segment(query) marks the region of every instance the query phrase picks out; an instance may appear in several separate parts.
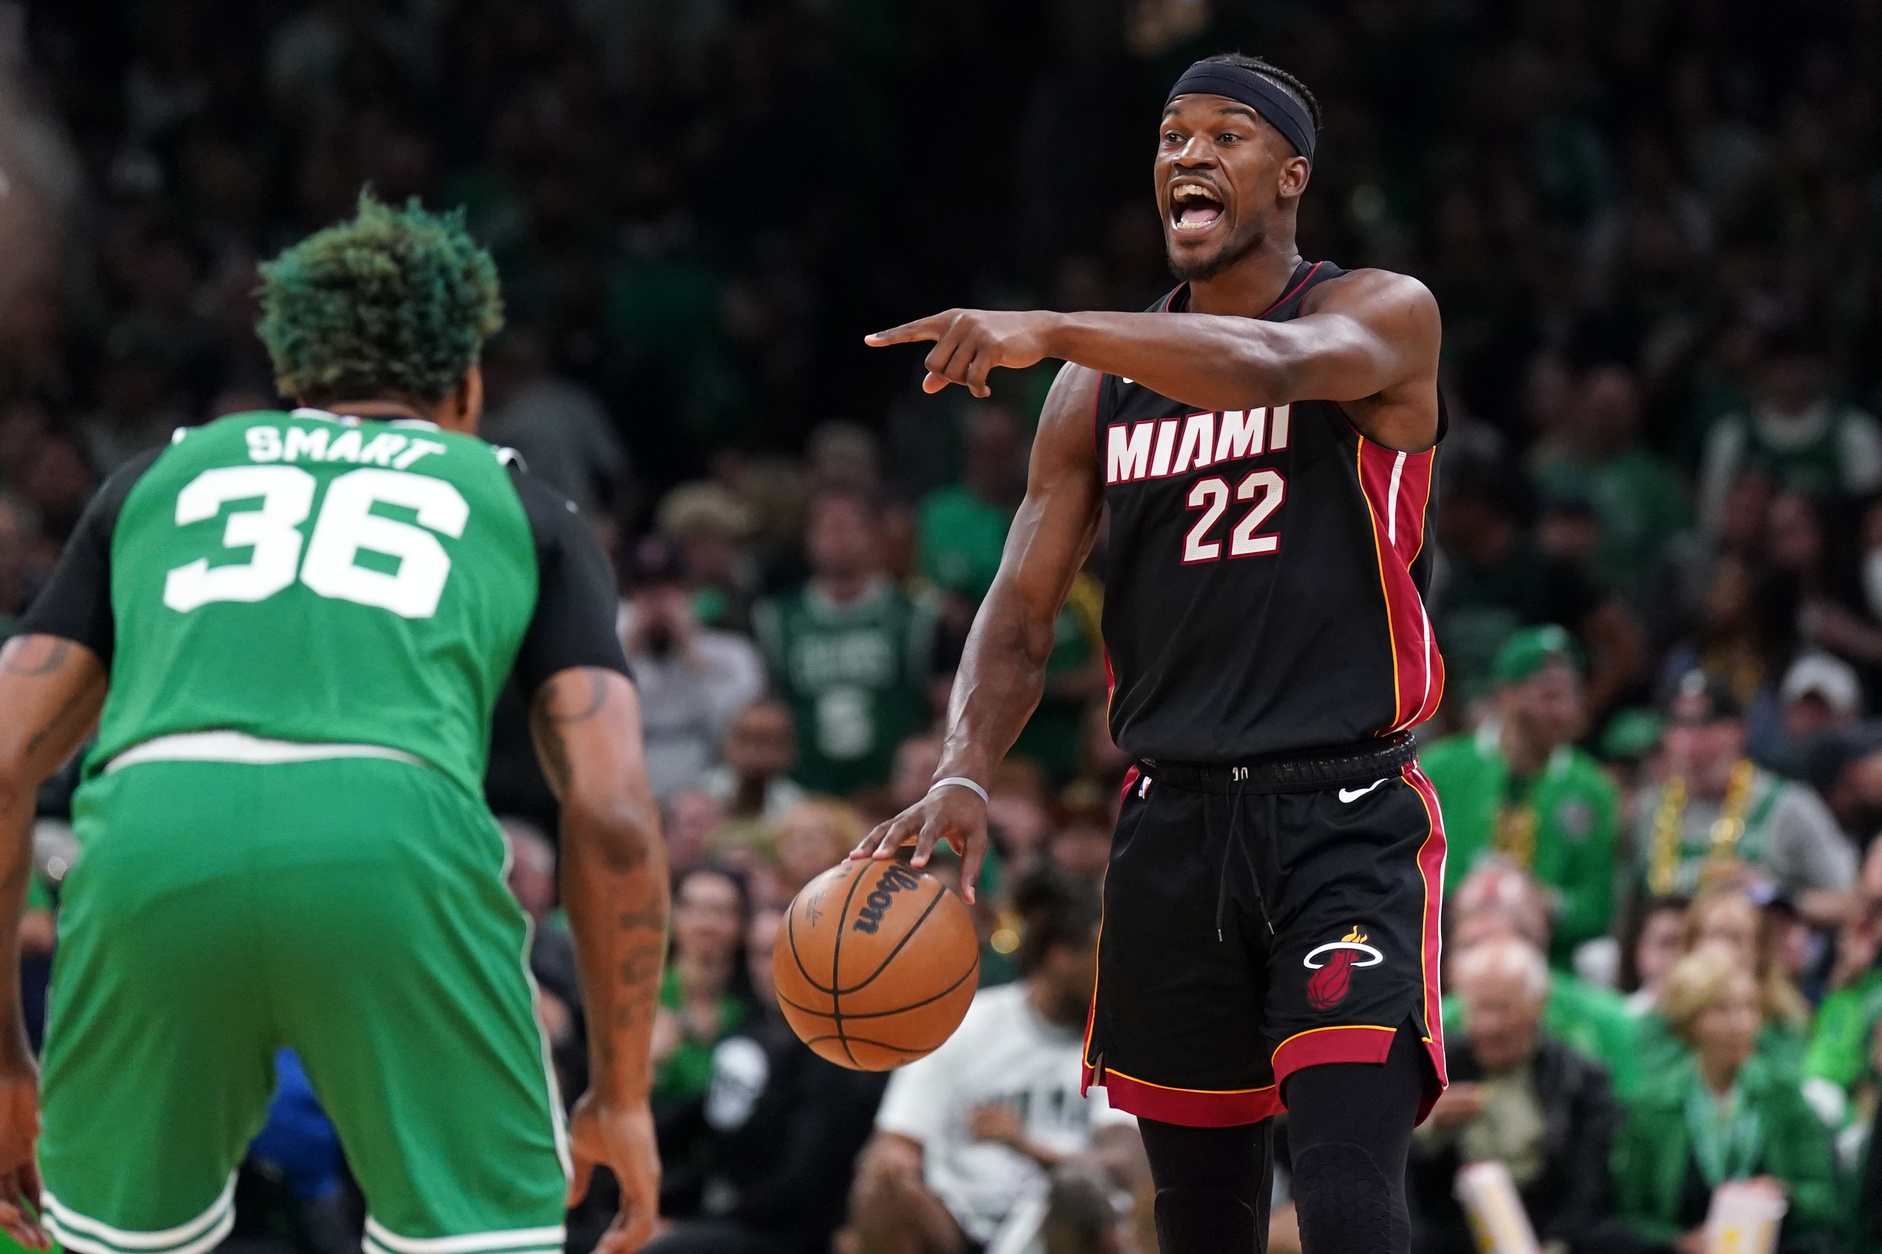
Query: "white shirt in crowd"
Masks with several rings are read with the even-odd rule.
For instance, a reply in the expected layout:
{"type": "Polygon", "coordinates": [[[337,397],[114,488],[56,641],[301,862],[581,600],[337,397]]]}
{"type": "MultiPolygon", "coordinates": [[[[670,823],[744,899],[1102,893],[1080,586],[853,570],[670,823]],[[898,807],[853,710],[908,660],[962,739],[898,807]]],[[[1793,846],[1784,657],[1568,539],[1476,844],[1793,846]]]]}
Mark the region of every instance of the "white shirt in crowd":
{"type": "MultiPolygon", "coordinates": [[[[735,716],[764,692],[764,665],[750,640],[736,633],[703,628],[696,629],[689,649],[658,658],[630,649],[628,655],[640,701],[648,775],[656,797],[663,802],[682,789],[696,787],[718,760],[719,748],[735,716]]],[[[632,604],[623,600],[616,622],[623,640],[630,638],[635,623],[632,604]]]]}
{"type": "Polygon", "coordinates": [[[1088,1148],[1095,1129],[1111,1125],[1135,1126],[1133,1116],[1109,1108],[1101,1088],[1081,1097],[1082,1030],[1055,1025],[1042,1018],[1026,1001],[1026,984],[1014,983],[979,992],[957,1032],[935,1052],[894,1072],[875,1121],[879,1130],[908,1137],[923,1144],[926,1182],[973,1240],[990,1243],[1013,1209],[1046,1186],[1045,1174],[1036,1163],[1004,1145],[975,1140],[969,1122],[974,1108],[1000,1102],[1020,1111],[1029,1140],[1056,1153],[1069,1154],[1088,1148]]]}

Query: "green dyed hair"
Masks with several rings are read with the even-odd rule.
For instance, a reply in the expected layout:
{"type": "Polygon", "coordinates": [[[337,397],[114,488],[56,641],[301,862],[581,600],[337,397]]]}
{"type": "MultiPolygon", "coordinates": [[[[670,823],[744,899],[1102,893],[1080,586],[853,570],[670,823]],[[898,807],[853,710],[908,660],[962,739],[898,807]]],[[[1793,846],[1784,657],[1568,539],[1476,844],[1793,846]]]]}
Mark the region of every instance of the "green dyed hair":
{"type": "Polygon", "coordinates": [[[478,358],[484,342],[502,327],[502,305],[495,263],[466,233],[462,209],[440,214],[427,213],[414,196],[403,209],[392,208],[363,190],[353,220],[318,231],[260,267],[262,315],[256,329],[272,360],[277,386],[284,396],[316,403],[394,395],[433,405],[453,393],[478,358]]]}

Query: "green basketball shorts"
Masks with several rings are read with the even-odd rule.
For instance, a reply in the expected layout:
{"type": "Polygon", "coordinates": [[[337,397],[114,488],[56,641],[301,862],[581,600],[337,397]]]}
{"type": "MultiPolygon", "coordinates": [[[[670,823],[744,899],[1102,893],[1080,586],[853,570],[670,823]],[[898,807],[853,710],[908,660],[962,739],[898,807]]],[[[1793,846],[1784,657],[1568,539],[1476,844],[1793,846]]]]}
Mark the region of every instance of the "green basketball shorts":
{"type": "Polygon", "coordinates": [[[569,1164],[564,1126],[526,967],[527,919],[505,889],[506,844],[487,810],[439,773],[406,761],[341,758],[300,762],[147,761],[98,776],[79,793],[76,821],[83,851],[66,882],[44,1057],[40,1154],[46,1223],[77,1254],[203,1254],[231,1230],[233,1174],[263,1122],[274,1085],[273,1055],[281,1045],[297,1049],[369,1203],[366,1254],[531,1254],[561,1250],[569,1164]]]}

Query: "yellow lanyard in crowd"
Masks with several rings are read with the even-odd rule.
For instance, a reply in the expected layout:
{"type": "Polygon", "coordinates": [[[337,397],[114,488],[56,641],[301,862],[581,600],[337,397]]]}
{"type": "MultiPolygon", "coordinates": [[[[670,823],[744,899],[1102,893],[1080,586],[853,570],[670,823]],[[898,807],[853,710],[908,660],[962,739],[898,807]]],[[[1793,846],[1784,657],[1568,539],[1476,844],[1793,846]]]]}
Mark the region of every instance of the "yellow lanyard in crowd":
{"type": "MultiPolygon", "coordinates": [[[[1677,873],[1681,858],[1682,819],[1689,795],[1685,778],[1677,776],[1667,779],[1654,822],[1648,885],[1654,897],[1670,897],[1677,891],[1677,873]]],[[[1752,762],[1742,759],[1734,765],[1720,815],[1710,829],[1704,879],[1727,873],[1737,862],[1735,850],[1744,836],[1756,772],[1752,762]]]]}

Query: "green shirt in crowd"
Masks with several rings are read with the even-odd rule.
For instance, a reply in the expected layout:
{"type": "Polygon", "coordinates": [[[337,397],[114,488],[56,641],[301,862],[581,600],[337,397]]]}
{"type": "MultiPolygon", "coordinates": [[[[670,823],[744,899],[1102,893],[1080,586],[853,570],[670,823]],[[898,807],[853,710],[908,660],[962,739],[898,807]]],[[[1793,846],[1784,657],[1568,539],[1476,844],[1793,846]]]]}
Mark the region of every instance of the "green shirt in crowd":
{"type": "Polygon", "coordinates": [[[839,605],[810,585],[753,607],[753,627],[771,675],[796,716],[801,757],[793,777],[807,789],[841,796],[888,780],[896,745],[929,723],[928,683],[932,673],[936,621],[932,606],[909,598],[883,579],[847,605],[839,605]]]}
{"type": "Polygon", "coordinates": [[[1672,1068],[1650,1078],[1626,1103],[1628,1112],[1613,1151],[1614,1212],[1646,1240],[1669,1243],[1704,1220],[1686,1210],[1688,1174],[1696,1161],[1708,1185],[1769,1174],[1783,1183],[1790,1205],[1783,1229],[1786,1245],[1800,1238],[1831,1235],[1844,1226],[1830,1136],[1797,1088],[1796,1075],[1755,1056],[1740,1072],[1732,1098],[1722,1106],[1698,1086],[1695,1068],[1688,1055],[1672,1068]]]}
{"type": "MultiPolygon", "coordinates": [[[[1056,783],[1066,781],[1078,773],[1086,700],[1055,695],[1050,686],[1054,678],[1091,664],[1101,648],[1100,619],[1103,588],[1092,576],[1080,573],[1056,621],[1054,647],[1047,664],[1048,689],[1012,749],[1012,755],[1036,761],[1056,783]]],[[[1014,510],[986,501],[961,484],[935,490],[924,499],[919,510],[920,563],[924,574],[940,589],[962,595],[976,604],[985,597],[997,572],[1014,510]]]]}
{"type": "MultiPolygon", "coordinates": [[[[1690,1055],[1690,1050],[1673,1032],[1669,1024],[1657,1010],[1650,1010],[1638,1017],[1635,1055],[1640,1072],[1649,1079],[1677,1070],[1690,1055]]],[[[1796,1078],[1800,1077],[1808,1042],[1805,1030],[1783,1023],[1766,1021],[1758,1032],[1753,1055],[1772,1071],[1796,1078]]]]}
{"type": "MultiPolygon", "coordinates": [[[[704,1094],[711,1085],[714,1072],[714,1052],[720,1042],[736,1033],[749,1017],[751,1006],[742,998],[725,996],[720,999],[718,1033],[712,1040],[701,1040],[686,1035],[669,1055],[656,1065],[651,1097],[655,1104],[669,1106],[704,1094]]],[[[677,1014],[682,1010],[683,1002],[677,971],[670,965],[663,977],[658,998],[659,1008],[677,1014]]]]}
{"type": "Polygon", "coordinates": [[[1421,755],[1421,765],[1440,797],[1447,841],[1446,892],[1454,891],[1487,853],[1502,853],[1561,895],[1550,957],[1555,966],[1567,970],[1578,945],[1607,934],[1613,912],[1619,797],[1612,783],[1588,753],[1567,744],[1555,750],[1539,775],[1526,779],[1514,776],[1500,747],[1498,727],[1492,722],[1475,732],[1439,740],[1421,755]]]}
{"type": "Polygon", "coordinates": [[[1826,1079],[1847,1090],[1870,1068],[1871,1037],[1878,1019],[1882,1019],[1882,968],[1871,968],[1848,986],[1826,996],[1817,1012],[1815,1029],[1804,1057],[1803,1070],[1805,1077],[1826,1079]]]}
{"type": "Polygon", "coordinates": [[[939,588],[964,595],[975,603],[984,598],[998,569],[1014,510],[985,500],[963,485],[957,484],[936,490],[923,499],[919,507],[918,528],[922,572],[939,588]]]}
{"type": "MultiPolygon", "coordinates": [[[[1743,830],[1732,851],[1735,858],[1764,870],[1780,891],[1792,897],[1811,891],[1845,891],[1855,884],[1857,869],[1857,851],[1815,791],[1759,768],[1755,771],[1744,803],[1743,830]]],[[[1680,809],[1674,834],[1679,846],[1674,863],[1674,893],[1689,897],[1699,890],[1712,850],[1713,827],[1725,812],[1720,800],[1693,796],[1680,809]]],[[[1640,884],[1649,884],[1660,836],[1664,787],[1656,784],[1641,791],[1635,815],[1635,846],[1640,884]]]]}

